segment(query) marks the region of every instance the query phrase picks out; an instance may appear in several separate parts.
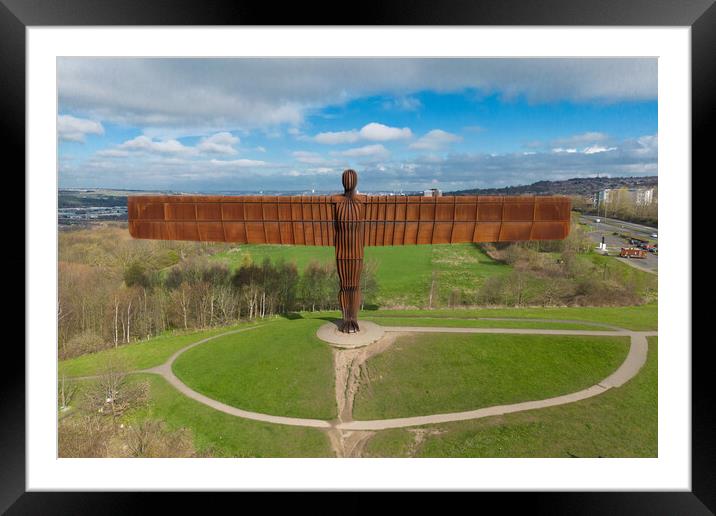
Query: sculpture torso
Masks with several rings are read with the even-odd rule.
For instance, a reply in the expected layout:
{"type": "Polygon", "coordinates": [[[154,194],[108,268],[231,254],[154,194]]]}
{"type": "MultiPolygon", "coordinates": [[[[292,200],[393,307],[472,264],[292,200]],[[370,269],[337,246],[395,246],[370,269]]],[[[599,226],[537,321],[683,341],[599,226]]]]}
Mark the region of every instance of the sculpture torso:
{"type": "Polygon", "coordinates": [[[335,201],[335,241],[337,272],[340,282],[339,302],[341,307],[343,318],[339,325],[341,332],[352,333],[359,331],[357,320],[358,311],[361,301],[360,284],[364,252],[364,229],[365,207],[359,196],[355,194],[357,179],[353,170],[344,172],[343,181],[346,193],[335,201]]]}
{"type": "Polygon", "coordinates": [[[364,216],[365,209],[364,204],[355,197],[341,197],[336,204],[336,212],[335,216],[336,224],[336,235],[335,239],[336,255],[337,259],[363,259],[364,235],[364,216]]]}

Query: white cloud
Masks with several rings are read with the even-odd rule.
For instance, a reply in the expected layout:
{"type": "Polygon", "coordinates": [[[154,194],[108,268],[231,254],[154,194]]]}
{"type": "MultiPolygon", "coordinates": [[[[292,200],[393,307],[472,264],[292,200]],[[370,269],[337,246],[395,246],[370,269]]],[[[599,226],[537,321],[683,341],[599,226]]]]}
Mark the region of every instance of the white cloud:
{"type": "Polygon", "coordinates": [[[517,152],[503,154],[469,153],[428,154],[405,160],[382,156],[388,152],[380,143],[345,151],[354,156],[339,156],[340,151],[332,152],[328,159],[336,160],[336,165],[304,164],[297,161],[290,163],[275,163],[251,160],[207,160],[198,155],[157,154],[124,160],[98,159],[59,161],[63,170],[60,179],[62,187],[94,185],[98,177],[106,178],[105,188],[137,188],[186,191],[221,191],[236,187],[236,174],[242,172],[240,188],[244,190],[303,190],[312,188],[337,190],[340,184],[340,173],[352,160],[360,161],[359,172],[363,191],[392,190],[412,191],[430,187],[435,179],[444,191],[472,188],[527,184],[540,180],[551,180],[608,175],[612,177],[654,175],[658,173],[658,138],[656,134],[610,142],[617,150],[587,154],[582,151],[554,153],[548,148],[538,151],[517,152]]]}
{"type": "Polygon", "coordinates": [[[640,137],[633,141],[630,147],[630,151],[634,154],[640,156],[657,156],[658,148],[658,135],[649,135],[640,137]]]}
{"type": "Polygon", "coordinates": [[[323,144],[335,145],[339,144],[354,143],[360,140],[373,141],[387,141],[404,139],[408,139],[412,137],[412,131],[407,127],[402,128],[392,127],[376,122],[371,122],[362,127],[360,130],[352,130],[333,132],[322,132],[314,136],[314,141],[323,144]]]}
{"type": "Polygon", "coordinates": [[[292,155],[296,161],[303,163],[310,164],[325,164],[328,160],[324,157],[318,153],[314,152],[304,151],[296,151],[292,153],[292,155]]]}
{"type": "Polygon", "coordinates": [[[101,123],[93,120],[79,118],[69,115],[59,115],[57,122],[57,130],[60,139],[68,141],[84,142],[87,134],[95,134],[99,135],[104,134],[104,129],[101,123]]]}
{"type": "Polygon", "coordinates": [[[578,134],[563,138],[556,139],[552,141],[552,146],[565,147],[577,147],[606,141],[609,137],[607,134],[599,132],[587,132],[578,134]]]}
{"type": "Polygon", "coordinates": [[[228,160],[223,160],[211,159],[210,163],[217,166],[234,167],[238,167],[242,168],[247,167],[258,167],[267,165],[267,162],[259,160],[244,159],[228,160]]]}
{"type": "Polygon", "coordinates": [[[196,148],[201,152],[221,154],[237,154],[238,151],[233,147],[240,142],[240,138],[228,132],[220,132],[208,137],[203,138],[199,143],[196,148]]]}
{"type": "Polygon", "coordinates": [[[302,171],[300,175],[308,176],[313,175],[318,175],[337,174],[342,171],[336,169],[332,167],[314,167],[312,168],[308,168],[302,171]]]}
{"type": "Polygon", "coordinates": [[[108,157],[112,158],[116,157],[120,158],[121,157],[127,157],[131,155],[131,152],[127,150],[115,149],[104,149],[96,152],[96,156],[101,157],[108,157]]]}
{"type": "Polygon", "coordinates": [[[364,157],[379,158],[389,156],[389,151],[381,144],[373,144],[338,152],[333,153],[338,156],[349,157],[364,157]]]}
{"type": "Polygon", "coordinates": [[[613,151],[617,149],[616,147],[606,147],[598,145],[593,145],[588,147],[584,148],[582,152],[585,154],[593,154],[597,153],[613,151]]]}
{"type": "Polygon", "coordinates": [[[160,140],[155,140],[144,135],[140,135],[133,139],[126,141],[118,146],[119,149],[129,150],[133,151],[153,153],[165,153],[169,154],[180,153],[190,153],[195,152],[193,148],[184,145],[176,139],[160,140]]]}
{"type": "Polygon", "coordinates": [[[462,137],[459,136],[440,129],[435,129],[430,131],[409,146],[410,148],[420,150],[431,150],[433,151],[442,149],[451,144],[462,140],[462,137]]]}
{"type": "Polygon", "coordinates": [[[607,147],[598,144],[594,144],[583,148],[580,150],[574,147],[570,148],[565,148],[559,147],[551,149],[553,153],[568,153],[595,154],[604,152],[608,152],[612,151],[617,150],[617,147],[607,147]]]}
{"type": "Polygon", "coordinates": [[[155,139],[145,135],[141,135],[120,144],[114,148],[101,150],[96,153],[97,156],[108,157],[125,157],[135,153],[140,153],[164,155],[180,155],[195,156],[203,153],[231,155],[237,154],[237,150],[232,146],[240,142],[240,138],[228,132],[221,132],[201,139],[195,147],[188,146],[175,139],[155,139]]]}
{"type": "Polygon", "coordinates": [[[407,139],[412,137],[411,129],[406,127],[402,128],[390,127],[379,123],[373,122],[362,127],[359,133],[361,138],[370,141],[386,141],[403,139],[407,139]]]}
{"type": "Polygon", "coordinates": [[[657,60],[653,58],[601,58],[517,59],[381,58],[365,59],[325,58],[206,59],[194,58],[102,58],[67,57],[58,59],[58,92],[60,108],[113,122],[141,126],[146,134],[178,137],[243,128],[260,128],[284,124],[300,126],[307,113],[367,96],[406,98],[420,91],[444,93],[473,90],[482,95],[496,94],[504,98],[524,97],[528,102],[654,100],[657,95],[657,60]],[[205,131],[180,134],[188,127],[205,131]]]}
{"type": "Polygon", "coordinates": [[[382,103],[383,108],[389,110],[394,109],[402,111],[416,111],[422,107],[422,102],[418,98],[407,96],[402,96],[387,100],[382,103]]]}
{"type": "Polygon", "coordinates": [[[360,138],[359,132],[355,130],[349,131],[327,132],[318,133],[314,138],[314,140],[319,143],[332,145],[336,144],[353,143],[357,142],[360,138]]]}

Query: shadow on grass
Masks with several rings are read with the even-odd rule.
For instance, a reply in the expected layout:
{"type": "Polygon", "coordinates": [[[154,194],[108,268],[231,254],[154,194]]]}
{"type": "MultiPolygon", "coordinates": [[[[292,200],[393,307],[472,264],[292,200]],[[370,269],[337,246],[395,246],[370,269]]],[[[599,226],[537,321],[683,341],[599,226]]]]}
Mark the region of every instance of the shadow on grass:
{"type": "Polygon", "coordinates": [[[335,317],[326,316],[324,317],[319,317],[316,319],[321,320],[322,320],[333,323],[334,324],[337,326],[338,324],[342,319],[335,317]]]}
{"type": "Polygon", "coordinates": [[[280,314],[280,318],[281,317],[288,320],[294,320],[301,319],[305,318],[299,313],[293,312],[287,312],[289,313],[284,313],[280,314]]]}

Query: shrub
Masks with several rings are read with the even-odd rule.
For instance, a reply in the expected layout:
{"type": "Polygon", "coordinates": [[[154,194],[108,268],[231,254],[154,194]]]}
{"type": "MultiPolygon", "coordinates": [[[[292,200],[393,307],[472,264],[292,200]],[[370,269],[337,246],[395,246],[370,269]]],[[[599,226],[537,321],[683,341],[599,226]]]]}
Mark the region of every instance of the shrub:
{"type": "Polygon", "coordinates": [[[106,457],[113,433],[112,425],[110,421],[96,414],[83,413],[83,414],[65,417],[58,421],[58,457],[106,457]]]}
{"type": "Polygon", "coordinates": [[[137,285],[145,288],[149,286],[149,279],[144,266],[137,262],[134,262],[125,269],[123,276],[124,281],[127,287],[137,285]]]}
{"type": "Polygon", "coordinates": [[[84,354],[98,351],[105,348],[104,342],[101,336],[95,333],[91,330],[87,330],[72,337],[60,346],[60,359],[70,358],[84,354]]]}
{"type": "Polygon", "coordinates": [[[198,456],[194,447],[192,434],[190,430],[182,428],[175,431],[169,431],[163,421],[147,419],[133,424],[127,427],[123,435],[130,457],[155,457],[184,458],[198,456]]]}

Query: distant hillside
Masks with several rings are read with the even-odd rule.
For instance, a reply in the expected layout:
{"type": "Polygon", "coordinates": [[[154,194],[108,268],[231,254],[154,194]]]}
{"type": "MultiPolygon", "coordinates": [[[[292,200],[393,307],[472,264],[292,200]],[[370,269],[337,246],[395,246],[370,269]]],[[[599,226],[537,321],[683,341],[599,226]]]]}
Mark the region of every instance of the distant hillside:
{"type": "Polygon", "coordinates": [[[114,207],[127,206],[127,195],[136,195],[169,193],[171,192],[158,192],[138,190],[119,190],[99,188],[88,188],[84,189],[58,189],[58,208],[114,207]]]}
{"type": "Polygon", "coordinates": [[[88,191],[80,191],[60,190],[58,193],[58,208],[73,208],[96,207],[106,207],[127,206],[127,195],[108,194],[104,192],[88,191]]]}
{"type": "Polygon", "coordinates": [[[501,188],[493,188],[462,190],[448,193],[455,195],[506,195],[534,194],[551,195],[579,195],[590,196],[602,189],[645,187],[658,187],[658,176],[645,176],[643,177],[623,177],[611,178],[607,177],[575,178],[558,181],[539,181],[529,185],[512,186],[501,188]]]}

